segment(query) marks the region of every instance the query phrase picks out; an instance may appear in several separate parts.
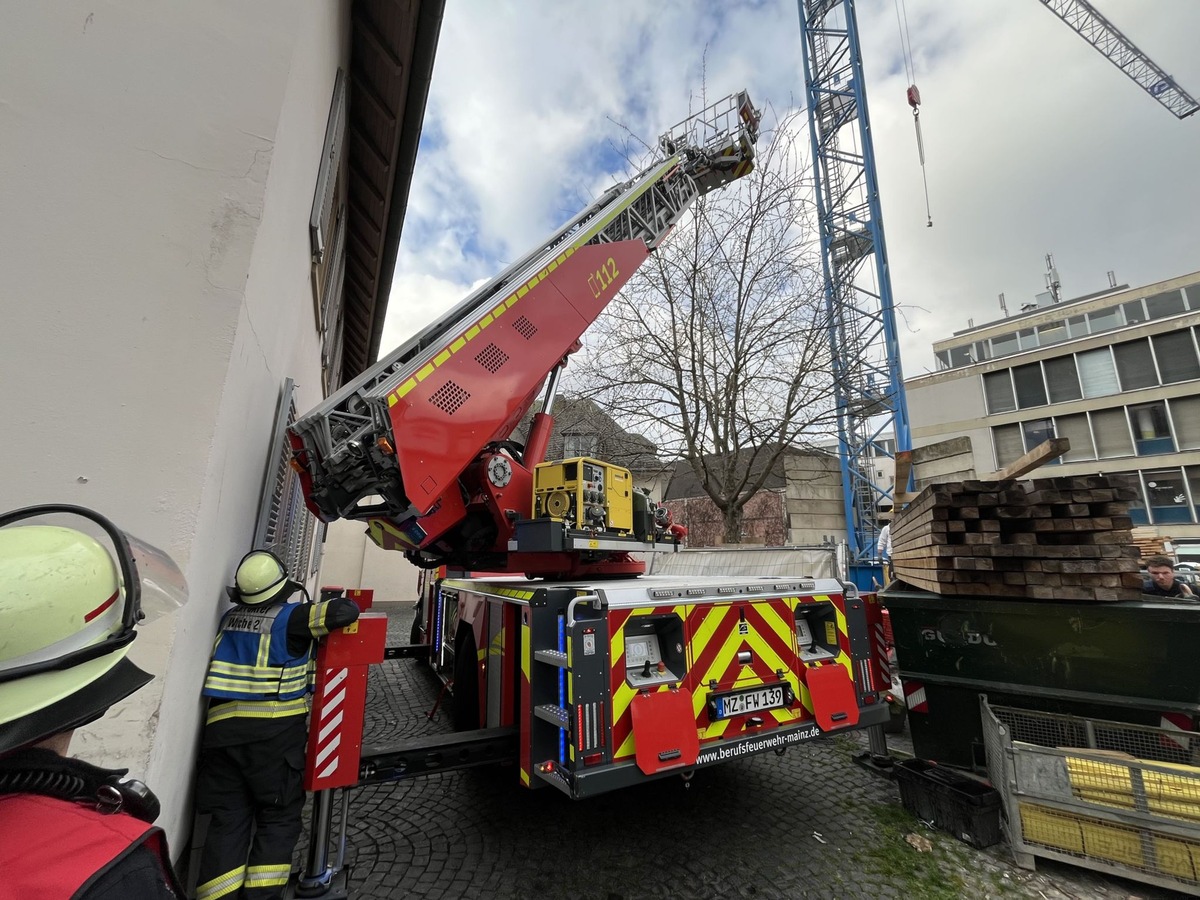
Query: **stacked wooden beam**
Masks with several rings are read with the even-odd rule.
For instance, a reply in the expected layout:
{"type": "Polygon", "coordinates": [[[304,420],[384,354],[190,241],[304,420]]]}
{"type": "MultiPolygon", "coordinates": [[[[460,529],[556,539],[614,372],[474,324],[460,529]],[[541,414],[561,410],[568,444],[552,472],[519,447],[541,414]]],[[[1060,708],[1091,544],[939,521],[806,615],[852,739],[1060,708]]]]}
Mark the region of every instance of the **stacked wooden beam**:
{"type": "Polygon", "coordinates": [[[1142,583],[1138,570],[1138,550],[1132,543],[1128,503],[1138,496],[1132,481],[1124,476],[1071,476],[1034,479],[1030,481],[967,481],[930,485],[897,516],[891,531],[895,577],[914,586],[941,594],[1065,600],[1118,600],[1139,598],[1142,583]]]}
{"type": "Polygon", "coordinates": [[[1133,527],[1131,533],[1133,545],[1138,549],[1140,559],[1143,564],[1150,557],[1157,555],[1169,555],[1166,551],[1166,543],[1172,538],[1159,536],[1155,527],[1133,527]]]}

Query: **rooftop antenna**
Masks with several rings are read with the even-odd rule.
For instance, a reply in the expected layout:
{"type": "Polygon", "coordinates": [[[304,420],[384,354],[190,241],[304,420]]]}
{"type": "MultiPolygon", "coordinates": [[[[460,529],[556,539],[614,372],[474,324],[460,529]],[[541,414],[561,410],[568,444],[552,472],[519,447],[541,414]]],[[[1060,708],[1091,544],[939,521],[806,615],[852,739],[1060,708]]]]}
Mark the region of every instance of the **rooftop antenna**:
{"type": "Polygon", "coordinates": [[[1055,304],[1061,301],[1061,285],[1058,273],[1054,263],[1052,254],[1047,253],[1045,257],[1047,271],[1045,276],[1047,287],[1055,304]]]}
{"type": "Polygon", "coordinates": [[[1005,295],[1002,291],[999,295],[999,304],[1001,309],[1003,313],[1006,318],[1010,315],[1007,307],[1005,295]]]}
{"type": "Polygon", "coordinates": [[[1108,270],[1106,274],[1108,278],[1110,288],[1115,288],[1117,284],[1114,270],[1108,270]]]}

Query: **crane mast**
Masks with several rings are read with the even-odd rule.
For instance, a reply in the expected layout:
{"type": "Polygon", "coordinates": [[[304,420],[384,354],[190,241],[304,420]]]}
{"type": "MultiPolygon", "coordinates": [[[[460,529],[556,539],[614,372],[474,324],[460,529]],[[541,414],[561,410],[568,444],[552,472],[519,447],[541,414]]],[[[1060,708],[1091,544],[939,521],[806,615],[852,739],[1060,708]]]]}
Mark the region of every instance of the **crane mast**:
{"type": "Polygon", "coordinates": [[[1123,34],[1119,29],[1085,0],[1041,0],[1044,6],[1071,28],[1146,92],[1180,119],[1190,116],[1200,109],[1200,102],[1190,95],[1123,34]]]}
{"type": "MultiPolygon", "coordinates": [[[[911,449],[908,412],[902,382],[900,354],[862,66],[854,0],[799,0],[803,61],[816,194],[837,407],[843,501],[852,563],[873,558],[880,527],[880,504],[893,498],[893,488],[877,475],[876,459],[911,449]],[[895,452],[883,444],[887,436],[895,436],[895,452]]],[[[907,485],[899,483],[894,489],[903,492],[907,485]]]]}

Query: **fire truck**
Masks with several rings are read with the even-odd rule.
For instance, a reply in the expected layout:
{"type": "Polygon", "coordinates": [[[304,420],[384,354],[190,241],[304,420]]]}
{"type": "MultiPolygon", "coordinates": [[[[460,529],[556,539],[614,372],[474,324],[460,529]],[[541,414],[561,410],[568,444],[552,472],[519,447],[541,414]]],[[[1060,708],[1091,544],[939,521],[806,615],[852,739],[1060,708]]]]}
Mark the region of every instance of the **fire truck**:
{"type": "MultiPolygon", "coordinates": [[[[451,687],[457,736],[438,735],[413,746],[367,746],[345,756],[350,741],[310,747],[310,788],[362,784],[499,758],[512,758],[521,784],[581,798],[769,750],[778,751],[819,735],[882,724],[889,718],[883,695],[891,685],[877,598],[835,578],[763,577],[658,577],[644,574],[643,554],[676,550],[684,531],[622,468],[591,457],[545,460],[561,371],[586,330],[698,198],[752,171],[760,116],[745,91],[718,102],[661,135],[659,158],[627,182],[612,189],[466,299],[288,429],[292,455],[310,511],[321,520],[360,519],[373,541],[427,571],[427,591],[412,645],[364,651],[367,659],[417,657],[429,663],[451,687]],[[512,434],[541,397],[525,441],[512,434]]],[[[382,631],[367,613],[349,635],[336,635],[318,664],[327,680],[357,652],[338,649],[337,640],[361,648],[382,631]]],[[[324,734],[325,691],[319,687],[314,703],[314,742],[324,734]]]]}

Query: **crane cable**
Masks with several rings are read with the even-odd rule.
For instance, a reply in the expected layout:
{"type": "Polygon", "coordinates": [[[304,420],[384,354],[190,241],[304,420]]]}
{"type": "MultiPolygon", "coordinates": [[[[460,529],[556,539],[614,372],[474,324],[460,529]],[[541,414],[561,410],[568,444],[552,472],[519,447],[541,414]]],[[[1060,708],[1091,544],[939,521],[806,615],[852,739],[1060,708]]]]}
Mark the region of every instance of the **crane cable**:
{"type": "Polygon", "coordinates": [[[905,0],[894,0],[901,42],[902,54],[906,76],[910,83],[907,89],[907,99],[912,110],[919,158],[922,171],[927,217],[927,227],[932,227],[932,223],[922,135],[920,124],[920,106],[921,100],[919,90],[915,83],[915,67],[912,60],[911,41],[908,24],[906,4],[905,0]]]}

